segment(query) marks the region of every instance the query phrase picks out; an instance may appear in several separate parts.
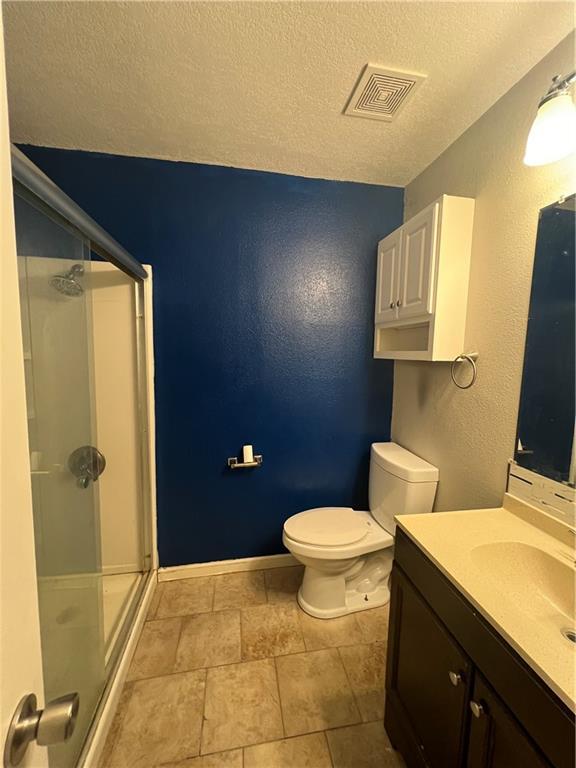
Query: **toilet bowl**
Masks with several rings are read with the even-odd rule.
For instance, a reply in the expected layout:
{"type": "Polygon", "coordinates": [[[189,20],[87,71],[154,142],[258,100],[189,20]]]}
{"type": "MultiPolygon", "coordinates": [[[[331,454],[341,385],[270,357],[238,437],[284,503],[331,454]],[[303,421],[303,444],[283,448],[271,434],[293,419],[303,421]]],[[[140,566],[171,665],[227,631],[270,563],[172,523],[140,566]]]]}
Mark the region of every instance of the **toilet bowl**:
{"type": "Polygon", "coordinates": [[[392,566],[395,526],[394,515],[431,512],[438,482],[438,469],[395,443],[374,443],[371,447],[369,493],[370,511],[359,511],[344,507],[325,507],[306,510],[291,517],[284,523],[283,544],[305,567],[303,580],[298,593],[298,602],[304,611],[317,618],[330,618],[386,604],[390,600],[389,577],[392,566]]]}

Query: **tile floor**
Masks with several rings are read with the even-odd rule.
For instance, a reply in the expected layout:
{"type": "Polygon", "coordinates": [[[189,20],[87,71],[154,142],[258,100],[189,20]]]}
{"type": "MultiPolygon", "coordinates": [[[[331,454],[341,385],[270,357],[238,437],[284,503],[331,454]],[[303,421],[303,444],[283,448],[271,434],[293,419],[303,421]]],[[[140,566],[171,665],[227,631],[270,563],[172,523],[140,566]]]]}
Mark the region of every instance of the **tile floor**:
{"type": "Polygon", "coordinates": [[[292,567],[159,583],[129,674],[104,752],[100,768],[322,768],[401,768],[404,764],[389,742],[382,726],[388,606],[326,621],[315,619],[302,612],[295,599],[303,570],[292,567]]]}

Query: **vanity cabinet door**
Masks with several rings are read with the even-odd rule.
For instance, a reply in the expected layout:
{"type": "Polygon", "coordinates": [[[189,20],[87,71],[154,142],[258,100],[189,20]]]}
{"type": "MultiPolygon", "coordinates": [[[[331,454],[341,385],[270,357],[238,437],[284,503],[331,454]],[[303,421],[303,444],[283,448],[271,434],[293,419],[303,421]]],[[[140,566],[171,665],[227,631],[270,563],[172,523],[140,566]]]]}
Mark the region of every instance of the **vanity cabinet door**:
{"type": "Polygon", "coordinates": [[[536,749],[529,738],[509,712],[503,703],[477,672],[472,696],[470,702],[470,724],[467,768],[550,768],[550,764],[536,749]]]}
{"type": "Polygon", "coordinates": [[[401,713],[403,722],[412,730],[411,742],[418,745],[419,754],[412,759],[408,754],[404,754],[409,767],[420,765],[432,768],[457,768],[464,764],[464,727],[466,722],[470,675],[469,661],[438,619],[403,573],[396,567],[393,572],[392,585],[393,612],[389,640],[390,645],[386,691],[387,701],[396,713],[401,713]]]}

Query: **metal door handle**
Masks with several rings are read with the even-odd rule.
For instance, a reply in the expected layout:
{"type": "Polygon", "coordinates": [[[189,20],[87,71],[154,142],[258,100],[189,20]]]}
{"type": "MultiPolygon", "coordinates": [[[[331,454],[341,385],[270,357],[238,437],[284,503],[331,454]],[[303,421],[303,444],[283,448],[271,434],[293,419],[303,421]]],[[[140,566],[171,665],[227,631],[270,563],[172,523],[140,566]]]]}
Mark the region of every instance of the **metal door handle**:
{"type": "Polygon", "coordinates": [[[462,678],[461,674],[458,673],[453,671],[449,671],[448,675],[450,681],[453,686],[457,686],[462,682],[462,678]]]}
{"type": "Polygon", "coordinates": [[[474,717],[479,718],[485,715],[485,710],[482,704],[475,701],[470,701],[470,708],[474,717]]]}
{"type": "Polygon", "coordinates": [[[47,704],[44,710],[37,709],[37,700],[35,694],[29,694],[22,698],[17,707],[8,730],[4,751],[4,768],[16,768],[22,761],[30,742],[36,740],[39,745],[46,746],[66,741],[72,736],[76,724],[79,707],[79,693],[72,693],[56,699],[47,704]]]}
{"type": "Polygon", "coordinates": [[[402,306],[402,302],[399,298],[396,303],[397,308],[402,306]]]}
{"type": "Polygon", "coordinates": [[[390,309],[394,309],[395,306],[395,302],[392,301],[390,304],[390,309]]]}
{"type": "Polygon", "coordinates": [[[106,458],[95,446],[85,445],[74,450],[70,455],[68,461],[68,467],[71,472],[78,480],[78,485],[82,488],[87,488],[90,482],[96,482],[99,476],[104,472],[106,465],[106,458]]]}

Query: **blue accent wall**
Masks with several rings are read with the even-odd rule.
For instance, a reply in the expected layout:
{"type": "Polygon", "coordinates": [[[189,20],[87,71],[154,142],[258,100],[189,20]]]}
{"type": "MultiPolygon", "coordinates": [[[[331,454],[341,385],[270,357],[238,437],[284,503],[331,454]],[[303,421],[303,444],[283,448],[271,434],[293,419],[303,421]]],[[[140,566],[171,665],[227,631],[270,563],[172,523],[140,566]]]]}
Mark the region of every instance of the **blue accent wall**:
{"type": "Polygon", "coordinates": [[[256,171],[24,146],[21,150],[139,260],[154,268],[158,517],[160,563],[166,566],[282,552],[282,524],[288,516],[309,507],[337,505],[367,508],[369,443],[389,439],[393,380],[392,362],[372,360],[374,297],[377,241],[402,223],[403,189],[314,179],[256,171]],[[265,460],[261,469],[230,472],[226,458],[239,453],[243,443],[252,443],[265,460]]]}

